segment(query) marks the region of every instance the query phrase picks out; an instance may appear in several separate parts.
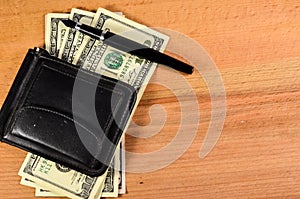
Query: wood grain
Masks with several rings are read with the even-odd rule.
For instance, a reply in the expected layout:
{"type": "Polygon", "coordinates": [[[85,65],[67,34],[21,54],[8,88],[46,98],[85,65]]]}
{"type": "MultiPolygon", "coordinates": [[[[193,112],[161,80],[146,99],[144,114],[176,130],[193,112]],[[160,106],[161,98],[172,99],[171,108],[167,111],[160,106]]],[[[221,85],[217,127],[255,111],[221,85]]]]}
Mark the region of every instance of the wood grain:
{"type": "MultiPolygon", "coordinates": [[[[67,12],[74,7],[92,10],[102,7],[115,11],[121,11],[129,18],[152,27],[163,27],[178,31],[194,39],[206,49],[215,62],[222,76],[227,96],[227,115],[221,137],[215,147],[207,157],[199,160],[198,153],[210,121],[210,98],[206,85],[198,73],[187,78],[196,91],[201,111],[198,133],[189,149],[176,161],[167,167],[153,172],[139,174],[127,173],[127,193],[121,198],[269,198],[300,198],[300,125],[299,121],[300,93],[300,1],[240,1],[164,0],[148,0],[124,1],[104,0],[99,1],[85,0],[62,1],[54,0],[39,1],[35,0],[24,1],[18,0],[1,0],[0,13],[0,105],[2,104],[28,48],[44,45],[44,14],[51,12],[67,12]]],[[[174,136],[178,127],[178,104],[168,89],[150,84],[133,119],[139,124],[148,125],[150,116],[146,112],[152,105],[157,103],[165,107],[168,115],[166,124],[160,133],[148,139],[139,139],[127,136],[127,147],[129,151],[148,152],[158,149],[167,144],[174,136]]],[[[23,198],[34,198],[34,190],[19,184],[18,170],[26,153],[4,143],[0,143],[0,198],[10,199],[23,198]]]]}

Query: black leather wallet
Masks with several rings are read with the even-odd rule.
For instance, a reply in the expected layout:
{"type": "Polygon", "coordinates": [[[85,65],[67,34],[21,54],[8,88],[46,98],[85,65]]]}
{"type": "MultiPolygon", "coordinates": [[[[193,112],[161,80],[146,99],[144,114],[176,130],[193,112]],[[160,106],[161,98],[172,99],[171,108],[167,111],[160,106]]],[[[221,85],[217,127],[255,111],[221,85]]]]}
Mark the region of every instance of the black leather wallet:
{"type": "Polygon", "coordinates": [[[41,156],[73,169],[81,172],[90,176],[98,176],[103,174],[106,170],[114,154],[116,147],[119,142],[129,118],[136,100],[136,92],[134,88],[127,84],[111,78],[80,69],[76,66],[49,55],[46,50],[39,48],[29,50],[23,62],[5,101],[1,109],[0,116],[0,140],[4,142],[41,156]]]}

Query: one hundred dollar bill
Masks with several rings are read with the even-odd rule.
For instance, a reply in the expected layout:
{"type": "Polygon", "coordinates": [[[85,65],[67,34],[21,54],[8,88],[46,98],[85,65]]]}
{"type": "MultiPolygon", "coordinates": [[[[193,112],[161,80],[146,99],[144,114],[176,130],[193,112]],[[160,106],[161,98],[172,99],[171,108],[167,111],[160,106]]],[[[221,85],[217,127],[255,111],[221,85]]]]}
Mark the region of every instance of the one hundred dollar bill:
{"type": "Polygon", "coordinates": [[[34,154],[28,153],[20,169],[18,174],[22,177],[34,182],[39,186],[52,191],[59,194],[72,198],[81,199],[91,199],[100,198],[102,189],[103,189],[106,172],[104,175],[97,177],[90,177],[79,172],[72,170],[61,165],[34,154]]]}
{"type": "MultiPolygon", "coordinates": [[[[82,42],[85,35],[75,30],[76,29],[67,28],[67,30],[60,48],[58,56],[60,58],[71,63],[72,62],[75,55],[82,42]]],[[[74,21],[83,24],[89,25],[92,21],[95,14],[95,13],[79,9],[73,8],[71,11],[69,18],[74,21]]]]}
{"type": "MultiPolygon", "coordinates": [[[[154,71],[157,64],[130,54],[119,50],[102,43],[102,42],[86,36],[73,61],[73,63],[87,70],[105,75],[120,80],[129,84],[138,90],[138,99],[142,96],[143,90],[140,92],[141,87],[147,85],[151,76],[154,71]]],[[[119,34],[130,39],[148,46],[157,50],[163,51],[165,48],[168,41],[168,37],[143,25],[137,23],[102,8],[99,8],[90,26],[92,26],[103,30],[107,28],[114,33],[119,34]]]]}
{"type": "MultiPolygon", "coordinates": [[[[125,82],[133,86],[138,92],[137,101],[131,114],[132,116],[154,71],[157,65],[148,61],[111,47],[104,44],[99,41],[86,36],[73,61],[73,63],[87,70],[105,75],[125,82]]],[[[99,8],[90,26],[92,26],[103,30],[107,28],[113,32],[148,46],[156,50],[163,51],[166,47],[169,38],[165,35],[148,28],[145,26],[120,16],[105,9],[99,8]]],[[[119,186],[119,193],[122,194],[126,193],[125,178],[125,150],[121,150],[123,154],[121,152],[121,164],[119,186]]],[[[124,149],[125,144],[120,147],[124,149]]],[[[124,131],[126,131],[129,123],[128,124],[124,131]]]]}
{"type": "MultiPolygon", "coordinates": [[[[118,196],[119,182],[119,174],[120,176],[119,169],[121,164],[120,163],[120,152],[116,150],[116,154],[109,168],[108,169],[107,174],[105,178],[104,186],[102,192],[101,197],[116,197],[118,196]]],[[[35,195],[36,196],[64,196],[63,194],[52,191],[54,190],[49,190],[41,187],[34,182],[23,177],[22,178],[20,184],[33,187],[36,188],[35,195]]]]}
{"type": "MultiPolygon", "coordinates": [[[[115,79],[122,81],[134,87],[137,92],[137,99],[130,116],[130,121],[136,109],[148,83],[156,68],[157,64],[130,54],[119,50],[102,43],[98,40],[93,39],[86,36],[73,61],[74,64],[86,70],[108,76],[115,79]]],[[[163,34],[123,17],[102,8],[99,8],[90,26],[92,26],[103,30],[107,28],[114,33],[119,34],[125,37],[148,46],[156,50],[163,51],[165,50],[169,37],[163,34]]],[[[129,125],[129,121],[124,130],[125,133],[129,125]]],[[[122,192],[125,192],[125,186],[124,186],[122,192]]],[[[125,178],[125,172],[122,176],[125,178]]]]}
{"type": "Polygon", "coordinates": [[[50,55],[57,56],[58,54],[58,50],[60,49],[60,45],[65,34],[67,29],[60,21],[61,19],[65,19],[69,18],[69,14],[57,13],[50,13],[45,16],[45,47],[47,51],[48,51],[50,55]]]}
{"type": "MultiPolygon", "coordinates": [[[[138,93],[137,101],[131,115],[131,118],[153,73],[157,64],[148,61],[118,50],[89,37],[85,37],[73,61],[73,63],[87,70],[105,75],[125,82],[133,86],[137,89],[138,93]]],[[[123,35],[123,36],[149,46],[157,50],[163,51],[166,47],[169,38],[165,35],[123,17],[117,14],[101,8],[99,8],[92,21],[91,26],[101,29],[109,28],[112,32],[123,35]]],[[[125,150],[120,150],[124,153],[120,155],[121,160],[119,191],[120,195],[126,193],[125,178],[125,150]]]]}
{"type": "MultiPolygon", "coordinates": [[[[105,75],[125,82],[133,86],[137,89],[138,93],[137,101],[131,116],[132,116],[154,71],[157,64],[151,62],[118,50],[104,44],[92,38],[86,37],[78,51],[73,61],[73,63],[87,70],[105,75]]],[[[102,30],[106,28],[113,32],[124,36],[135,41],[149,46],[157,50],[163,51],[166,47],[169,38],[165,35],[123,17],[121,17],[111,12],[99,7],[91,25],[92,26],[102,30]]],[[[125,141],[121,147],[123,147],[123,155],[121,152],[121,162],[119,186],[119,194],[122,194],[126,193],[125,166],[125,141]]],[[[127,127],[125,129],[126,132],[127,127]]]]}
{"type": "MultiPolygon", "coordinates": [[[[120,194],[124,194],[126,189],[125,188],[125,173],[124,169],[125,161],[124,150],[119,150],[121,151],[116,151],[116,154],[112,162],[112,164],[108,169],[106,179],[105,177],[104,187],[102,191],[102,197],[117,197],[119,193],[120,194]]],[[[63,194],[59,194],[39,186],[33,181],[28,179],[24,177],[22,177],[20,183],[21,184],[27,186],[32,187],[36,189],[35,194],[35,196],[64,196],[63,194]]],[[[124,137],[122,141],[120,144],[120,149],[124,148],[125,144],[125,139],[124,137]]]]}
{"type": "Polygon", "coordinates": [[[55,193],[52,191],[41,188],[36,187],[35,192],[35,196],[42,197],[65,197],[63,194],[55,193]]]}
{"type": "Polygon", "coordinates": [[[65,195],[55,193],[52,191],[39,187],[35,182],[24,177],[22,177],[20,183],[22,185],[35,188],[35,196],[63,196],[65,195]]]}
{"type": "Polygon", "coordinates": [[[116,149],[114,161],[111,164],[107,172],[104,184],[104,187],[102,191],[102,196],[100,197],[118,197],[119,174],[120,160],[120,151],[119,153],[120,148],[119,147],[116,149]]]}
{"type": "MultiPolygon", "coordinates": [[[[157,65],[157,64],[151,62],[118,50],[89,37],[85,37],[73,61],[73,63],[87,70],[105,75],[125,82],[133,86],[138,92],[137,101],[131,114],[132,116],[154,71],[157,65]]],[[[91,24],[91,26],[101,29],[109,28],[112,32],[123,35],[123,36],[143,44],[160,51],[163,51],[166,47],[169,38],[165,35],[148,28],[147,27],[120,16],[105,9],[99,8],[91,24]]],[[[125,144],[119,146],[124,149],[120,155],[120,167],[119,194],[123,194],[126,193],[125,178],[125,144]]],[[[128,124],[124,131],[126,131],[129,123],[128,124]]]]}
{"type": "MultiPolygon", "coordinates": [[[[78,43],[79,49],[74,54],[71,50],[72,45],[77,43],[77,38],[75,40],[76,32],[70,35],[70,29],[66,31],[63,42],[60,46],[59,57],[67,61],[71,61],[81,67],[87,70],[105,75],[125,82],[133,86],[138,92],[138,98],[131,116],[131,118],[145,89],[156,67],[156,64],[113,48],[88,37],[83,37],[83,40],[78,43]]],[[[22,176],[37,183],[41,187],[48,189],[56,193],[62,194],[72,198],[87,198],[100,197],[100,193],[104,186],[105,177],[101,176],[102,183],[96,180],[94,184],[99,183],[100,191],[95,186],[87,190],[94,190],[88,194],[79,195],[88,191],[77,188],[74,193],[73,184],[70,184],[73,175],[88,179],[88,182],[96,179],[86,176],[82,176],[75,171],[71,170],[69,175],[64,176],[55,170],[55,163],[38,156],[32,155],[26,158],[19,173],[22,176]]],[[[98,9],[97,13],[94,15],[91,25],[98,28],[103,29],[109,28],[113,32],[148,46],[156,50],[163,51],[167,45],[168,37],[158,32],[108,11],[104,9],[98,9]]],[[[76,20],[70,14],[70,18],[76,21],[83,23],[84,20],[79,21],[87,16],[82,15],[80,19],[76,20]]],[[[125,185],[118,183],[119,187],[125,192],[125,185]]],[[[125,178],[125,173],[121,173],[120,178],[125,178]]],[[[88,186],[92,186],[90,182],[88,186]]]]}
{"type": "MultiPolygon", "coordinates": [[[[70,18],[70,14],[64,13],[47,13],[45,17],[45,49],[51,54],[49,55],[58,56],[60,47],[68,28],[62,23],[60,21],[61,19],[65,19],[70,18]]],[[[84,35],[81,33],[76,33],[74,40],[72,44],[69,60],[71,63],[77,51],[82,42],[84,35]]],[[[117,14],[124,17],[124,15],[120,12],[114,12],[117,14]]],[[[90,24],[91,22],[90,18],[87,18],[87,23],[90,24]]],[[[77,8],[74,12],[79,10],[77,8]]],[[[90,11],[89,14],[91,13],[90,11]]]]}
{"type": "Polygon", "coordinates": [[[22,185],[24,185],[30,187],[36,188],[37,186],[35,182],[24,177],[22,177],[20,183],[22,185]]]}
{"type": "Polygon", "coordinates": [[[120,150],[119,157],[120,159],[119,164],[120,162],[119,176],[118,193],[121,194],[125,194],[126,192],[126,178],[125,167],[126,163],[125,154],[125,136],[124,136],[122,141],[120,145],[120,150]]]}
{"type": "MultiPolygon", "coordinates": [[[[105,180],[104,187],[102,191],[101,197],[117,197],[119,193],[120,194],[124,194],[122,193],[120,193],[119,186],[119,180],[120,176],[118,176],[122,173],[118,173],[119,171],[114,169],[110,167],[107,172],[106,178],[105,180]]],[[[22,177],[20,183],[20,184],[31,187],[35,188],[35,196],[65,196],[65,195],[57,193],[56,194],[53,190],[51,191],[48,189],[43,188],[39,186],[33,181],[26,179],[28,178],[22,177]]]]}
{"type": "MultiPolygon", "coordinates": [[[[118,182],[119,175],[118,171],[110,167],[107,172],[106,178],[105,180],[104,187],[102,191],[101,197],[118,197],[118,186],[119,180],[118,182]]],[[[57,193],[54,192],[40,187],[38,185],[34,184],[35,192],[35,196],[65,196],[65,195],[57,193]]],[[[23,185],[25,185],[24,183],[23,185]]]]}

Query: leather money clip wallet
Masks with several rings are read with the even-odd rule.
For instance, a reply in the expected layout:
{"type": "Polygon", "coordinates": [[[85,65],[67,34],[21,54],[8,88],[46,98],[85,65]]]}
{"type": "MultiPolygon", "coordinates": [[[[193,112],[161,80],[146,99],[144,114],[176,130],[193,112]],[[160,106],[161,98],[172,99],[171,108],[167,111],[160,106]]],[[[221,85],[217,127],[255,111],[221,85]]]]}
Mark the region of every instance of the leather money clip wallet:
{"type": "Polygon", "coordinates": [[[29,50],[23,62],[1,109],[0,116],[0,141],[4,142],[48,159],[90,176],[99,176],[105,173],[108,164],[113,157],[116,148],[123,134],[124,129],[129,121],[131,113],[136,101],[136,90],[131,86],[123,82],[101,75],[87,71],[50,55],[46,50],[39,48],[29,50]],[[74,107],[74,85],[76,82],[78,85],[80,92],[76,92],[77,110],[71,108],[74,107]],[[90,100],[85,91],[94,89],[94,98],[90,100]],[[99,133],[99,125],[102,131],[99,133]],[[89,112],[93,109],[94,113],[89,112]],[[94,121],[96,116],[97,122],[94,121]],[[79,71],[81,75],[78,77],[79,71]]]}

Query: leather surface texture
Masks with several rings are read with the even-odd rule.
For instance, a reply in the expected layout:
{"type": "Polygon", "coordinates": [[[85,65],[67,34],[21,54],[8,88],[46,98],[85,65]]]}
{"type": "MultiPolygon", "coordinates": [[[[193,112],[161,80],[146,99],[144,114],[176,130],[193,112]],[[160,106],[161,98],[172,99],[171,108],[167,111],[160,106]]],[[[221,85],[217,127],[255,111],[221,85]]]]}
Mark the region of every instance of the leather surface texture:
{"type": "Polygon", "coordinates": [[[5,101],[1,109],[0,116],[0,139],[2,141],[51,160],[81,172],[90,176],[100,176],[105,172],[114,154],[117,145],[122,137],[123,131],[130,117],[131,112],[136,100],[136,93],[134,88],[127,84],[108,77],[89,72],[51,56],[43,49],[36,48],[29,50],[23,62],[5,101]]]}

